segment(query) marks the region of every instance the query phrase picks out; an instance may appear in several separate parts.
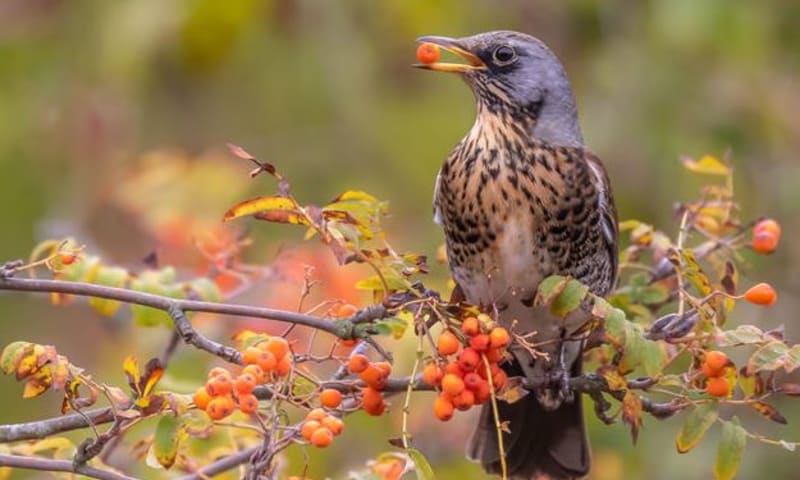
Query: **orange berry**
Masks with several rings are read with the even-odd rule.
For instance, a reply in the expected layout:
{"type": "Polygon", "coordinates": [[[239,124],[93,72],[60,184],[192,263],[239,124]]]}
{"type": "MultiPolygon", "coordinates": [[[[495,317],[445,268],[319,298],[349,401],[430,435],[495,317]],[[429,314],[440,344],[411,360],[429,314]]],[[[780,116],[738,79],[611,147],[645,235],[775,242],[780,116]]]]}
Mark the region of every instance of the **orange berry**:
{"type": "Polygon", "coordinates": [[[257,384],[263,383],[266,379],[265,373],[261,367],[255,364],[251,364],[253,365],[248,365],[243,368],[242,373],[252,375],[255,380],[257,384]]]}
{"type": "Polygon", "coordinates": [[[454,406],[451,400],[447,396],[443,395],[439,395],[436,399],[434,403],[434,413],[437,418],[442,421],[446,421],[450,420],[453,416],[454,412],[454,406]]]}
{"type": "Polygon", "coordinates": [[[338,407],[341,403],[342,399],[342,394],[338,390],[329,388],[323,390],[320,394],[320,401],[323,406],[333,409],[338,407]]]}
{"type": "Polygon", "coordinates": [[[437,385],[442,378],[444,374],[443,370],[437,364],[433,363],[429,363],[423,370],[422,379],[425,384],[432,386],[437,385]]]}
{"type": "Polygon", "coordinates": [[[328,446],[332,443],[333,439],[333,434],[327,427],[321,426],[314,431],[311,436],[310,441],[311,444],[319,448],[324,448],[328,446]]]}
{"type": "Polygon", "coordinates": [[[445,374],[442,380],[442,391],[451,397],[454,397],[458,395],[465,389],[465,385],[463,380],[459,377],[453,374],[445,374]]]}
{"type": "Polygon", "coordinates": [[[729,359],[725,353],[720,351],[710,351],[706,353],[702,366],[702,370],[705,376],[710,378],[713,377],[717,377],[723,375],[724,369],[729,363],[729,359]]]}
{"type": "Polygon", "coordinates": [[[321,425],[320,421],[314,420],[306,420],[303,424],[301,428],[301,435],[305,440],[310,441],[312,435],[321,425]]]}
{"type": "Polygon", "coordinates": [[[717,397],[725,397],[729,395],[731,390],[731,385],[725,377],[713,377],[706,380],[706,386],[705,390],[709,395],[717,397]]]}
{"type": "Polygon", "coordinates": [[[460,346],[460,342],[455,334],[449,331],[444,331],[439,335],[437,342],[437,349],[439,354],[445,356],[453,354],[457,352],[460,346]]]}
{"type": "Polygon", "coordinates": [[[504,348],[509,345],[510,341],[510,334],[505,328],[501,327],[496,327],[489,333],[490,339],[490,347],[497,349],[504,348]]]}
{"type": "Polygon", "coordinates": [[[382,390],[385,386],[386,381],[382,371],[379,368],[372,364],[370,364],[367,368],[359,374],[360,379],[369,386],[378,390],[382,390]]]}
{"type": "Polygon", "coordinates": [[[259,403],[257,397],[251,393],[246,394],[238,395],[238,400],[239,408],[242,413],[248,414],[252,414],[256,412],[259,407],[259,403]]]}
{"type": "Polygon", "coordinates": [[[464,375],[463,380],[466,388],[474,392],[479,388],[481,383],[486,383],[476,372],[471,372],[464,375]]]}
{"type": "Polygon", "coordinates": [[[328,416],[327,412],[321,408],[314,408],[307,414],[306,419],[309,420],[315,420],[321,422],[324,418],[328,416]]]}
{"type": "Polygon", "coordinates": [[[455,408],[459,410],[464,411],[469,410],[475,403],[475,394],[471,391],[466,389],[457,396],[452,398],[452,402],[455,408]]]}
{"type": "Polygon", "coordinates": [[[447,364],[444,371],[445,374],[453,374],[458,376],[463,377],[465,373],[457,362],[454,361],[447,364]]]}
{"type": "Polygon", "coordinates": [[[760,233],[765,232],[771,233],[777,237],[780,237],[781,233],[781,229],[780,224],[776,221],[772,219],[763,219],[756,224],[753,228],[753,233],[756,234],[760,233]]]}
{"type": "Polygon", "coordinates": [[[779,242],[779,237],[772,233],[767,231],[755,233],[751,241],[751,248],[758,253],[765,254],[773,253],[777,249],[779,242]]]}
{"type": "Polygon", "coordinates": [[[481,378],[481,382],[475,390],[474,392],[475,396],[475,404],[478,405],[482,404],[489,400],[491,396],[489,384],[486,380],[482,379],[481,378]]]}
{"type": "Polygon", "coordinates": [[[502,348],[489,348],[484,354],[490,363],[498,363],[502,361],[504,357],[502,348]]]}
{"type": "Polygon", "coordinates": [[[465,372],[470,372],[476,369],[481,363],[481,357],[479,353],[475,350],[471,348],[465,348],[461,353],[459,357],[458,366],[465,372]]]}
{"type": "Polygon", "coordinates": [[[70,265],[74,263],[76,259],[76,255],[69,253],[61,253],[59,259],[61,264],[64,265],[70,265]]]}
{"type": "Polygon", "coordinates": [[[348,303],[345,303],[334,306],[336,307],[332,308],[330,313],[332,317],[339,318],[343,318],[350,317],[356,314],[360,310],[356,306],[348,303]]]}
{"type": "Polygon", "coordinates": [[[362,403],[363,407],[366,411],[375,410],[384,402],[382,393],[374,388],[368,387],[362,388],[362,403]]]}
{"type": "Polygon", "coordinates": [[[766,283],[760,283],[745,291],[744,297],[746,300],[756,305],[769,306],[773,305],[777,300],[777,294],[773,287],[766,283]]]}
{"type": "Polygon", "coordinates": [[[322,421],[322,425],[332,432],[336,436],[340,435],[343,431],[344,427],[344,422],[339,418],[331,415],[327,415],[322,421]]]}
{"type": "Polygon", "coordinates": [[[197,390],[193,396],[193,401],[197,408],[202,410],[206,409],[208,404],[212,398],[208,393],[204,387],[202,387],[197,390]]]}
{"type": "Polygon", "coordinates": [[[470,339],[470,347],[479,352],[483,352],[487,351],[490,345],[490,340],[489,335],[485,334],[480,334],[475,336],[470,339]]]}
{"type": "Polygon", "coordinates": [[[348,370],[352,373],[360,373],[367,369],[370,364],[369,359],[365,355],[357,354],[350,357],[348,361],[348,370]]]}
{"type": "Polygon", "coordinates": [[[246,373],[243,373],[236,378],[233,383],[233,388],[237,395],[243,395],[250,394],[255,388],[257,384],[256,380],[254,376],[246,373]]]}
{"type": "Polygon", "coordinates": [[[461,328],[463,333],[468,336],[472,336],[476,335],[480,333],[480,323],[476,317],[469,316],[463,320],[461,328]]]}
{"type": "Polygon", "coordinates": [[[283,359],[290,350],[288,342],[284,338],[280,337],[270,337],[267,341],[262,343],[263,347],[274,355],[276,360],[279,362],[283,359]]]}
{"type": "Polygon", "coordinates": [[[251,346],[246,348],[242,354],[242,362],[247,365],[257,364],[259,358],[264,352],[258,348],[254,347],[255,346],[251,346]]]}
{"type": "Polygon", "coordinates": [[[276,358],[271,352],[267,351],[259,351],[259,356],[256,363],[267,375],[277,368],[277,366],[279,363],[276,358]]]}
{"type": "Polygon", "coordinates": [[[209,395],[213,397],[225,395],[229,394],[232,390],[232,381],[230,377],[223,375],[219,375],[209,380],[206,384],[206,390],[209,395]]]}
{"type": "Polygon", "coordinates": [[[417,59],[424,64],[432,64],[436,62],[440,58],[440,54],[439,47],[435,44],[426,42],[419,45],[416,52],[417,59]]]}
{"type": "Polygon", "coordinates": [[[289,354],[280,359],[275,367],[274,371],[278,377],[283,377],[288,376],[293,367],[292,358],[289,354]]]}
{"type": "Polygon", "coordinates": [[[235,406],[232,396],[227,395],[214,398],[207,404],[206,412],[212,420],[220,420],[232,414],[235,406]]]}
{"type": "Polygon", "coordinates": [[[492,378],[492,382],[494,387],[496,391],[499,391],[505,384],[507,380],[507,373],[503,370],[498,368],[498,372],[493,372],[492,378]]]}
{"type": "Polygon", "coordinates": [[[230,371],[225,368],[221,367],[214,367],[208,372],[207,379],[212,379],[218,376],[225,376],[231,378],[231,374],[230,371]]]}
{"type": "Polygon", "coordinates": [[[391,364],[385,361],[381,361],[383,362],[377,362],[373,365],[378,368],[384,378],[389,377],[392,368],[391,364]]]}
{"type": "Polygon", "coordinates": [[[348,339],[344,340],[340,340],[340,344],[342,347],[346,347],[348,348],[353,347],[357,344],[359,340],[357,339],[348,339]]]}
{"type": "Polygon", "coordinates": [[[386,403],[382,400],[378,405],[372,408],[366,408],[365,406],[364,410],[368,415],[375,416],[379,416],[383,414],[386,408],[386,403]]]}

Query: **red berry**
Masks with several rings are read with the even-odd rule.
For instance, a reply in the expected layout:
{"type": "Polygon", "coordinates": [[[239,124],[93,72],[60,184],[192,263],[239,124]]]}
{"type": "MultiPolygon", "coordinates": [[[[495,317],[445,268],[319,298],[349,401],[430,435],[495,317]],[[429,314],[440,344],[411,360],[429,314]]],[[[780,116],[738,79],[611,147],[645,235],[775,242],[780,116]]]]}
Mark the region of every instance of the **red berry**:
{"type": "Polygon", "coordinates": [[[731,388],[730,384],[725,377],[713,377],[706,380],[706,386],[705,390],[709,395],[717,397],[726,397],[730,394],[731,388]]]}
{"type": "Polygon", "coordinates": [[[323,406],[333,409],[338,407],[341,403],[342,399],[342,393],[335,389],[324,389],[320,394],[320,401],[323,406]]]}
{"type": "Polygon", "coordinates": [[[454,412],[454,406],[451,400],[447,396],[443,395],[439,395],[436,399],[434,403],[434,411],[435,415],[438,419],[442,421],[446,421],[450,420],[453,416],[454,412]]]}
{"type": "Polygon", "coordinates": [[[464,319],[462,323],[462,332],[468,336],[472,336],[476,335],[480,333],[480,323],[476,317],[471,316],[464,319]]]}
{"type": "Polygon", "coordinates": [[[234,410],[235,405],[232,397],[228,395],[224,396],[220,396],[212,399],[207,405],[206,412],[212,420],[220,420],[232,414],[234,410]]]}
{"type": "Polygon", "coordinates": [[[301,428],[301,435],[305,440],[310,441],[312,435],[321,425],[320,421],[314,420],[306,420],[303,424],[301,428]]]}
{"type": "Polygon", "coordinates": [[[238,395],[238,400],[239,408],[242,413],[248,414],[252,414],[256,412],[259,407],[259,403],[257,398],[252,394],[238,395]]]}
{"type": "Polygon", "coordinates": [[[436,62],[440,58],[440,54],[439,47],[435,44],[426,42],[419,45],[416,52],[417,59],[422,63],[427,64],[431,64],[436,62]]]}
{"type": "Polygon", "coordinates": [[[60,261],[62,265],[70,265],[74,263],[76,259],[76,255],[69,253],[63,253],[61,254],[60,255],[60,261]]]}
{"type": "Polygon", "coordinates": [[[459,367],[465,372],[470,372],[476,369],[481,363],[481,357],[479,353],[475,350],[471,348],[465,348],[461,353],[458,363],[459,367]]]}
{"type": "Polygon", "coordinates": [[[442,380],[442,391],[451,397],[454,397],[458,395],[465,389],[465,385],[463,380],[459,377],[453,374],[446,374],[442,380]]]}
{"type": "Polygon", "coordinates": [[[710,351],[706,353],[702,366],[702,370],[705,376],[710,378],[713,377],[717,377],[723,375],[725,367],[730,363],[729,359],[726,354],[720,351],[710,351]]]}
{"type": "Polygon", "coordinates": [[[324,448],[328,446],[332,443],[333,439],[333,433],[329,429],[324,426],[321,426],[314,431],[311,436],[310,441],[311,444],[319,448],[324,448]]]}
{"type": "Polygon", "coordinates": [[[430,363],[424,368],[422,376],[423,382],[430,386],[434,386],[438,384],[441,380],[444,374],[443,370],[439,366],[434,363],[430,363]]]}
{"type": "Polygon", "coordinates": [[[777,300],[777,294],[773,287],[766,283],[760,283],[745,291],[744,297],[746,300],[756,305],[769,306],[773,305],[777,300]]]}
{"type": "Polygon", "coordinates": [[[206,386],[206,390],[210,396],[215,397],[229,394],[232,390],[232,381],[229,376],[220,375],[208,380],[206,386]]]}
{"type": "Polygon", "coordinates": [[[348,370],[352,373],[360,373],[367,369],[370,364],[369,360],[366,356],[359,354],[351,356],[348,362],[348,370]]]}
{"type": "Polygon", "coordinates": [[[255,388],[257,384],[255,377],[252,375],[247,373],[243,373],[235,379],[233,383],[233,387],[237,395],[243,395],[250,394],[255,388]]]}
{"type": "Polygon", "coordinates": [[[487,351],[490,345],[490,339],[489,335],[485,334],[480,334],[475,336],[470,339],[470,347],[479,352],[483,352],[487,351]]]}
{"type": "Polygon", "coordinates": [[[499,349],[504,348],[509,345],[510,341],[510,337],[509,333],[505,328],[501,327],[495,327],[490,333],[490,344],[492,348],[499,349]]]}
{"type": "Polygon", "coordinates": [[[465,389],[457,396],[452,398],[452,402],[455,408],[462,411],[465,411],[472,407],[475,403],[475,395],[470,389],[465,389]]]}
{"type": "Polygon", "coordinates": [[[443,331],[440,335],[437,341],[437,350],[440,355],[447,356],[455,353],[459,350],[460,343],[456,335],[449,331],[443,331]]]}

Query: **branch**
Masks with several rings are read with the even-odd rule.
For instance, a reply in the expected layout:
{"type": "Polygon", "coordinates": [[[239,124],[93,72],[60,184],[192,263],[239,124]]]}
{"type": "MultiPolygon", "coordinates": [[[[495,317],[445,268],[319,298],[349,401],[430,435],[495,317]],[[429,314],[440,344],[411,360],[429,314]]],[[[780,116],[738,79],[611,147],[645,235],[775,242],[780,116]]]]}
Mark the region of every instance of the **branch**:
{"type": "Polygon", "coordinates": [[[88,418],[94,425],[108,423],[114,420],[112,408],[100,408],[84,412],[83,415],[75,413],[53,418],[38,421],[14,424],[0,425],[0,443],[39,439],[65,432],[89,427],[88,418]]]}
{"type": "Polygon", "coordinates": [[[252,447],[220,459],[199,469],[195,472],[191,474],[179,477],[175,480],[204,480],[223,472],[236,467],[248,461],[256,452],[261,447],[259,446],[252,447]]]}
{"type": "Polygon", "coordinates": [[[126,475],[85,465],[79,466],[74,466],[72,462],[67,460],[59,460],[27,456],[0,454],[0,467],[6,467],[48,471],[74,472],[92,478],[103,480],[138,480],[134,477],[126,476],[126,475]]]}

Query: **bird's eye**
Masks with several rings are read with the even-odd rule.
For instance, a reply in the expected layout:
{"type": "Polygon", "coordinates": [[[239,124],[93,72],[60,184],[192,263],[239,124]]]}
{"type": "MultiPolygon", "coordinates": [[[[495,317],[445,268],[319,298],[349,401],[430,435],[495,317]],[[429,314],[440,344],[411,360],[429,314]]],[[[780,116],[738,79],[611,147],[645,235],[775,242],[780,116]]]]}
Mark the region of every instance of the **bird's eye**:
{"type": "Polygon", "coordinates": [[[493,55],[494,61],[500,65],[508,64],[516,59],[516,52],[512,47],[508,46],[500,46],[494,51],[493,55]]]}

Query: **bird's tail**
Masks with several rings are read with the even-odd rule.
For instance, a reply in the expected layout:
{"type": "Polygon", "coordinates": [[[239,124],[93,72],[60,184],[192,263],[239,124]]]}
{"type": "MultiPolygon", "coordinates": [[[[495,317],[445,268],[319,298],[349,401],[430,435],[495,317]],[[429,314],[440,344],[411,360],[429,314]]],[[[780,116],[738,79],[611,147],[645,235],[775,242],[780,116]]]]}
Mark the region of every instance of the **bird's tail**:
{"type": "MultiPolygon", "coordinates": [[[[514,403],[498,402],[498,411],[501,424],[506,421],[510,432],[503,433],[503,440],[509,477],[513,479],[542,479],[563,480],[580,478],[588,473],[590,466],[590,456],[579,393],[570,401],[565,401],[557,409],[550,411],[544,410],[534,394],[530,394],[514,403]]],[[[482,408],[480,421],[468,445],[467,455],[471,459],[480,463],[488,473],[501,474],[501,466],[495,421],[491,404],[486,403],[482,408]]]]}

